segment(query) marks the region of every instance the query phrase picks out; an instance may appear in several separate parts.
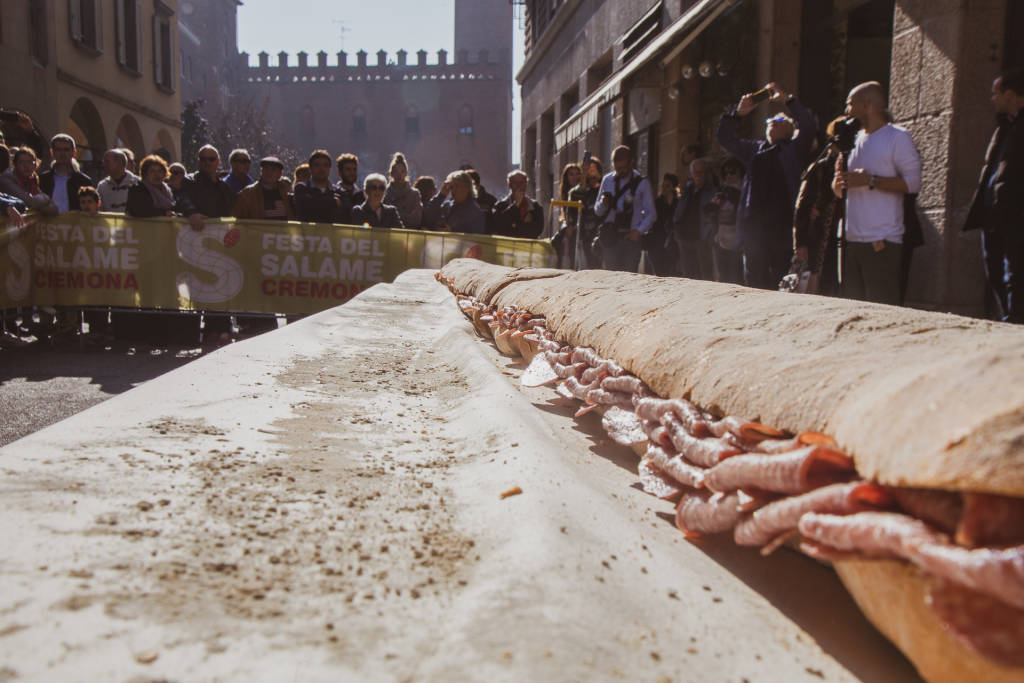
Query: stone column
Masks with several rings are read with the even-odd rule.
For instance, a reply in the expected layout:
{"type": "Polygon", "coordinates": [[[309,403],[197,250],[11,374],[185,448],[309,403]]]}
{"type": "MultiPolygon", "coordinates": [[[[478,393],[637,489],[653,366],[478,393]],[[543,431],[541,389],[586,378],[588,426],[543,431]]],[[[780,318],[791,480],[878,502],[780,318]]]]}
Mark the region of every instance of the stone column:
{"type": "Polygon", "coordinates": [[[896,124],[908,128],[921,155],[923,167],[921,191],[917,201],[926,243],[914,252],[906,301],[910,305],[971,315],[983,314],[986,294],[977,234],[965,234],[961,230],[994,124],[993,112],[989,99],[992,80],[999,70],[1003,48],[1005,0],[980,0],[967,3],[956,0],[896,0],[889,104],[896,124]]]}

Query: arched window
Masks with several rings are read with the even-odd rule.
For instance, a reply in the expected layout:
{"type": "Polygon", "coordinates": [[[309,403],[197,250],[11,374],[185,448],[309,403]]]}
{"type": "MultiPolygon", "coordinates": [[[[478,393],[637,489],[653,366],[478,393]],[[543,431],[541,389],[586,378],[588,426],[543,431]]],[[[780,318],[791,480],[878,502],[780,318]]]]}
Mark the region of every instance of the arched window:
{"type": "Polygon", "coordinates": [[[405,134],[409,137],[419,137],[420,133],[420,119],[418,110],[413,104],[407,107],[405,114],[405,134]]]}
{"type": "Polygon", "coordinates": [[[465,104],[459,109],[458,118],[458,131],[459,135],[473,135],[474,131],[473,126],[473,109],[469,104],[465,104]]]}
{"type": "Polygon", "coordinates": [[[358,105],[353,108],[352,119],[352,137],[365,137],[367,133],[366,111],[362,105],[358,105]]]}

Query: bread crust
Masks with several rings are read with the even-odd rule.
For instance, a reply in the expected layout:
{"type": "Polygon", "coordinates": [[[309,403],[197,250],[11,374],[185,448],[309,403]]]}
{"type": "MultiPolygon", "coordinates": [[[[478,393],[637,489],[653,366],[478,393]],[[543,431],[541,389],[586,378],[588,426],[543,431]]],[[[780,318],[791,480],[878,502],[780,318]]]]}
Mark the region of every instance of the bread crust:
{"type": "Polygon", "coordinates": [[[867,618],[906,655],[925,679],[934,683],[962,683],[966,681],[983,681],[987,683],[1024,682],[1024,670],[1002,667],[973,652],[945,630],[926,602],[926,582],[920,571],[908,563],[892,560],[842,560],[833,564],[843,583],[867,618]]]}
{"type": "MultiPolygon", "coordinates": [[[[795,296],[717,283],[603,271],[513,271],[498,278],[497,266],[457,264],[461,272],[473,272],[474,293],[499,306],[514,304],[546,319],[548,328],[570,344],[590,346],[638,376],[662,397],[686,397],[707,410],[744,417],[794,432],[811,430],[829,433],[854,460],[861,476],[885,484],[1024,496],[1024,384],[1014,379],[1024,376],[1024,331],[1015,326],[950,315],[811,295],[795,296]]],[[[457,288],[468,279],[456,275],[457,288]]]]}

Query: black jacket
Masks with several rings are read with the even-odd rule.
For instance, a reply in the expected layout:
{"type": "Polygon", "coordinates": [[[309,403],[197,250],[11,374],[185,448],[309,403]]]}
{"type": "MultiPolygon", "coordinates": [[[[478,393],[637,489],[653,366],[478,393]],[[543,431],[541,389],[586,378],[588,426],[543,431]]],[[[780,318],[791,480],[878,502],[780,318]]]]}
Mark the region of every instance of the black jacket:
{"type": "Polygon", "coordinates": [[[539,203],[527,197],[530,207],[525,216],[521,215],[519,204],[514,204],[510,194],[494,204],[490,215],[489,230],[491,234],[523,238],[536,239],[544,230],[543,210],[539,203]]]}
{"type": "Polygon", "coordinates": [[[126,200],[126,207],[125,214],[130,217],[145,218],[157,217],[166,215],[164,211],[157,209],[154,204],[151,194],[142,183],[138,183],[129,189],[126,200]]]}
{"type": "Polygon", "coordinates": [[[339,191],[335,186],[329,185],[325,191],[313,185],[311,181],[297,183],[293,189],[293,205],[295,218],[300,221],[324,223],[348,223],[350,218],[351,208],[347,196],[339,191]],[[342,200],[342,206],[337,205],[339,196],[342,200]]]}
{"type": "Polygon", "coordinates": [[[381,215],[379,219],[377,215],[365,202],[352,208],[351,219],[352,225],[362,225],[367,224],[371,227],[396,228],[404,228],[401,218],[396,207],[384,203],[381,208],[381,215]]]}
{"type": "Polygon", "coordinates": [[[210,218],[231,217],[235,196],[229,185],[221,179],[213,180],[207,175],[197,171],[186,176],[182,185],[181,200],[179,204],[180,213],[186,217],[198,213],[210,218]]]}
{"type": "MultiPolygon", "coordinates": [[[[80,206],[77,191],[82,187],[95,185],[91,178],[83,173],[72,169],[67,181],[67,192],[69,204],[69,210],[74,211],[80,210],[80,206]]],[[[38,173],[40,190],[52,198],[55,184],[54,173],[52,169],[38,173]]]]}
{"type": "Polygon", "coordinates": [[[1024,109],[1012,121],[1001,115],[986,152],[985,163],[963,230],[971,230],[982,228],[993,229],[999,227],[1019,224],[1024,216],[1024,121],[1024,109]],[[986,187],[988,183],[992,185],[994,203],[990,207],[986,206],[986,187]]]}

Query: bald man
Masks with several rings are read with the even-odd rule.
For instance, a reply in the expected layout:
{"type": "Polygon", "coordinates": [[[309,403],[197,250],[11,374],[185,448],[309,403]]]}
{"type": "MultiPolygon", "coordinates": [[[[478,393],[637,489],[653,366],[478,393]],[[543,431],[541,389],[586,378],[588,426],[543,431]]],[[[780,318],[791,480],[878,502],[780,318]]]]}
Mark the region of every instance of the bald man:
{"type": "Polygon", "coordinates": [[[921,181],[921,159],[910,135],[905,129],[890,124],[883,88],[878,82],[867,82],[854,87],[848,95],[846,114],[860,122],[862,127],[853,150],[846,157],[847,170],[842,169],[842,158],[833,182],[833,190],[838,197],[846,199],[845,226],[845,244],[842,268],[842,294],[849,298],[898,305],[901,297],[901,270],[904,233],[904,195],[918,193],[921,181]]]}

